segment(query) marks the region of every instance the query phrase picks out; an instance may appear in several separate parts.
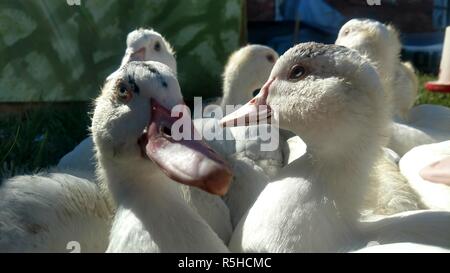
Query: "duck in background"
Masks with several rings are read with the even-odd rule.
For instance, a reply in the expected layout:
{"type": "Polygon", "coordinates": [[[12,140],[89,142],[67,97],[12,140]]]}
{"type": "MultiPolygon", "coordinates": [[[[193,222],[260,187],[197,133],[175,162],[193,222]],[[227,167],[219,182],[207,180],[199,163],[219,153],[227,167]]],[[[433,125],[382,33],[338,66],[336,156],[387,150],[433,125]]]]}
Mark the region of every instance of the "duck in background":
{"type": "MultiPolygon", "coordinates": [[[[177,65],[175,57],[175,53],[172,47],[162,35],[152,29],[146,29],[140,28],[131,32],[127,35],[125,55],[122,59],[120,67],[131,61],[140,61],[149,60],[161,62],[167,65],[176,73],[177,71],[177,65]]],[[[95,180],[95,162],[92,137],[87,137],[70,152],[63,156],[57,165],[58,169],[66,173],[75,171],[77,175],[90,180],[95,180]]],[[[116,72],[114,72],[108,77],[113,77],[116,72]]]]}
{"type": "Polygon", "coordinates": [[[400,58],[401,43],[398,32],[392,25],[385,25],[377,21],[366,19],[352,19],[341,28],[336,43],[356,50],[370,59],[374,64],[382,79],[386,93],[391,103],[389,107],[392,113],[394,121],[392,126],[388,147],[395,151],[400,157],[413,148],[420,145],[434,143],[450,139],[450,109],[439,105],[421,105],[413,107],[418,90],[418,80],[411,63],[401,63],[400,58]]]}
{"type": "Polygon", "coordinates": [[[396,138],[397,130],[402,125],[392,120],[392,118],[399,119],[406,116],[414,102],[417,91],[417,79],[409,64],[400,62],[400,55],[401,44],[396,29],[390,25],[385,25],[377,21],[366,19],[352,19],[340,28],[336,44],[354,49],[371,61],[380,76],[386,98],[385,108],[391,117],[391,128],[386,133],[383,145],[383,153],[374,166],[371,176],[371,182],[372,192],[377,192],[377,195],[368,195],[366,214],[383,214],[387,215],[404,211],[422,209],[427,209],[425,205],[421,203],[418,195],[408,184],[406,180],[400,173],[397,162],[400,157],[398,153],[399,149],[390,144],[396,138]]]}
{"type": "Polygon", "coordinates": [[[217,151],[227,160],[234,172],[233,183],[224,199],[230,210],[231,220],[234,227],[254,202],[271,177],[275,176],[281,168],[303,154],[306,149],[303,141],[292,133],[285,130],[280,130],[270,125],[262,125],[247,127],[221,128],[218,118],[222,117],[223,113],[231,113],[253,97],[254,90],[261,88],[268,78],[275,62],[278,58],[278,54],[272,49],[266,46],[258,45],[247,45],[233,53],[229,58],[223,74],[223,97],[216,102],[218,105],[211,104],[206,106],[203,118],[194,120],[196,128],[205,135],[211,132],[218,132],[222,139],[218,138],[207,140],[209,145],[217,151]],[[270,136],[270,140],[263,136],[270,136]]]}

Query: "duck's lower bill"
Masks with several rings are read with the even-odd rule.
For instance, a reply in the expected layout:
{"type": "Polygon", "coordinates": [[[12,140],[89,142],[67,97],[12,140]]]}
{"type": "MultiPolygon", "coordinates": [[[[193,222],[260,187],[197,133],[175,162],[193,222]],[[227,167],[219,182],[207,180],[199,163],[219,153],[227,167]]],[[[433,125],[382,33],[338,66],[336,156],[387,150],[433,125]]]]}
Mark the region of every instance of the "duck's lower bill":
{"type": "Polygon", "coordinates": [[[226,162],[204,142],[201,140],[195,140],[195,131],[192,120],[188,117],[172,117],[170,111],[153,99],[151,102],[151,118],[146,132],[139,141],[143,154],[157,164],[166,175],[177,182],[202,189],[212,194],[223,195],[227,193],[232,177],[232,173],[226,162]],[[180,130],[188,130],[184,132],[177,132],[189,137],[186,137],[181,139],[173,137],[172,126],[179,118],[184,118],[184,125],[180,130]]]}

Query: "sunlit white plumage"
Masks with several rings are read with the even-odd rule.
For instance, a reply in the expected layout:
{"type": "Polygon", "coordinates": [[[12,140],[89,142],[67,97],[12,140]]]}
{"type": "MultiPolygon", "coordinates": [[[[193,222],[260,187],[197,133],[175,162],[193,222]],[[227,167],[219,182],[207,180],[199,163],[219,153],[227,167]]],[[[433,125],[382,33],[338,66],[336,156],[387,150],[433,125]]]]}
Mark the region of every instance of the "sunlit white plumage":
{"type": "Polygon", "coordinates": [[[421,198],[422,202],[430,208],[444,210],[450,210],[450,186],[445,184],[435,183],[425,180],[420,174],[422,169],[431,164],[437,161],[450,156],[450,141],[446,141],[444,142],[419,146],[412,149],[402,157],[399,164],[401,172],[407,179],[412,188],[414,188],[421,198]]]}
{"type": "MultiPolygon", "coordinates": [[[[405,241],[448,247],[448,229],[450,225],[450,214],[445,212],[420,212],[416,214],[372,217],[361,220],[360,209],[365,195],[375,193],[368,190],[369,175],[379,153],[389,118],[385,108],[385,98],[382,85],[373,66],[356,52],[337,46],[308,43],[298,45],[286,52],[277,62],[268,81],[256,98],[247,104],[246,109],[266,103],[275,111],[275,118],[279,120],[281,127],[293,130],[307,143],[307,153],[284,168],[278,176],[267,185],[249,211],[242,219],[234,232],[229,246],[232,251],[245,252],[275,252],[348,251],[364,247],[370,241],[378,241],[383,244],[405,241]]],[[[245,112],[237,110],[234,118],[245,112]]],[[[226,125],[231,117],[222,120],[226,125]]]]}
{"type": "Polygon", "coordinates": [[[145,149],[148,156],[167,148],[180,149],[185,146],[173,142],[160,146],[149,137],[154,134],[164,136],[159,130],[152,133],[151,124],[158,122],[154,100],[168,109],[183,102],[177,79],[167,66],[156,62],[131,62],[118,71],[111,80],[106,83],[99,98],[97,97],[92,126],[92,132],[95,145],[99,177],[110,191],[117,206],[107,252],[228,252],[222,241],[201,216],[189,206],[184,197],[180,186],[165,175],[159,168],[163,168],[168,175],[175,170],[191,170],[194,175],[200,175],[211,166],[202,164],[200,169],[192,169],[197,164],[194,160],[183,166],[171,165],[170,161],[177,160],[177,156],[184,156],[181,149],[156,164],[143,156],[141,138],[146,135],[148,143],[145,149]],[[124,103],[117,94],[123,89],[125,85],[129,98],[124,103]],[[131,77],[136,88],[128,84],[131,77]],[[150,143],[156,143],[153,149],[148,148],[150,143]]]}

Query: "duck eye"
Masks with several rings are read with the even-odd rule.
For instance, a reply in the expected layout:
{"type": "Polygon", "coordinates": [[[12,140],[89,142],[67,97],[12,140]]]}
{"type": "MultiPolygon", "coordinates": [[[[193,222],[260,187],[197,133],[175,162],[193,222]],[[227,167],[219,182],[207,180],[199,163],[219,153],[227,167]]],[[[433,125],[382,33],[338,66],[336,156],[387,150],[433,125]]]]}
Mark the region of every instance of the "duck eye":
{"type": "Polygon", "coordinates": [[[273,55],[272,54],[268,54],[266,57],[267,60],[272,63],[275,63],[275,59],[273,55]]]}
{"type": "Polygon", "coordinates": [[[305,75],[306,71],[304,67],[300,65],[294,65],[291,69],[289,75],[289,80],[298,80],[302,78],[305,75]]]}
{"type": "Polygon", "coordinates": [[[122,85],[118,88],[117,92],[117,96],[119,100],[125,103],[129,102],[130,101],[132,97],[132,93],[126,86],[122,85]]]}
{"type": "Polygon", "coordinates": [[[350,30],[349,29],[345,29],[343,33],[344,36],[348,35],[350,32],[350,30]]]}
{"type": "Polygon", "coordinates": [[[156,42],[154,46],[154,50],[159,52],[161,48],[161,46],[160,42],[156,42]]]}

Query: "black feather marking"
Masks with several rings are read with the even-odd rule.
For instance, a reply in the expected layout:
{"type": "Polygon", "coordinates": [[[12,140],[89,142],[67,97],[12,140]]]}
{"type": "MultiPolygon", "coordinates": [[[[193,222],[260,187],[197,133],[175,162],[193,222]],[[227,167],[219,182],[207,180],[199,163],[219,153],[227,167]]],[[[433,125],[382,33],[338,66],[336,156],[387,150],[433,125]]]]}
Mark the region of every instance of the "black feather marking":
{"type": "Polygon", "coordinates": [[[141,93],[140,92],[139,86],[136,83],[134,77],[133,77],[130,75],[128,75],[128,82],[131,87],[132,87],[132,91],[137,94],[141,93]]]}

